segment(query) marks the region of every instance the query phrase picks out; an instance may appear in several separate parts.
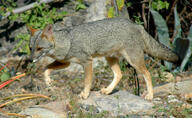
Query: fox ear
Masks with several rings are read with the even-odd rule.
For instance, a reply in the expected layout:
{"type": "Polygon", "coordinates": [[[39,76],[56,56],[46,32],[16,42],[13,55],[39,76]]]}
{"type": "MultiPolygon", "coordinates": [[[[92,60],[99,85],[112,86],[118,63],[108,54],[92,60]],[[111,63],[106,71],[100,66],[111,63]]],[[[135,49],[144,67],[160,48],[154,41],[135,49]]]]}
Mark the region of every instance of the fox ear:
{"type": "Polygon", "coordinates": [[[26,26],[32,37],[35,33],[36,32],[40,29],[35,29],[30,26],[26,26]]]}
{"type": "Polygon", "coordinates": [[[45,37],[47,39],[51,41],[54,40],[53,37],[53,32],[52,28],[53,30],[53,25],[51,24],[49,25],[47,25],[45,29],[44,29],[42,34],[41,37],[41,38],[45,37]]]}

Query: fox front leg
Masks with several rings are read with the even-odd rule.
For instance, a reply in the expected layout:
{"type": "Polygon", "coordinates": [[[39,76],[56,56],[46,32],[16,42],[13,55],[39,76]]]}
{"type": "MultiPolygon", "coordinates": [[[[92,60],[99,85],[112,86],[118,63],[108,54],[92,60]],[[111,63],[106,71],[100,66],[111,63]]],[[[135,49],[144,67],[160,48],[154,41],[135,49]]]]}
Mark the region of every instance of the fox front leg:
{"type": "Polygon", "coordinates": [[[52,62],[54,63],[49,64],[46,68],[46,69],[44,73],[45,82],[47,86],[47,87],[51,87],[52,81],[50,77],[50,73],[54,70],[58,69],[62,69],[68,67],[70,64],[70,62],[65,61],[67,62],[61,62],[63,63],[56,61],[52,62]]]}
{"type": "Polygon", "coordinates": [[[93,72],[92,65],[92,60],[88,62],[85,63],[87,64],[83,64],[85,76],[84,83],[84,90],[80,93],[79,97],[85,99],[89,96],[90,91],[92,84],[92,76],[93,72]]]}

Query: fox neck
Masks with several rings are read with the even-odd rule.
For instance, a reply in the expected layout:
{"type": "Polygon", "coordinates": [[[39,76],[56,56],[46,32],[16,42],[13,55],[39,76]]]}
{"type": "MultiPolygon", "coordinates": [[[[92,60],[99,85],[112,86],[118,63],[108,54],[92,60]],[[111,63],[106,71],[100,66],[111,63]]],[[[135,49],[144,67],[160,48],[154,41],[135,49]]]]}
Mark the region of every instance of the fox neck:
{"type": "Polygon", "coordinates": [[[60,60],[64,60],[67,55],[69,52],[71,45],[71,36],[69,34],[59,31],[54,31],[53,34],[54,34],[55,48],[53,50],[52,55],[50,55],[51,57],[59,61],[60,60]]]}

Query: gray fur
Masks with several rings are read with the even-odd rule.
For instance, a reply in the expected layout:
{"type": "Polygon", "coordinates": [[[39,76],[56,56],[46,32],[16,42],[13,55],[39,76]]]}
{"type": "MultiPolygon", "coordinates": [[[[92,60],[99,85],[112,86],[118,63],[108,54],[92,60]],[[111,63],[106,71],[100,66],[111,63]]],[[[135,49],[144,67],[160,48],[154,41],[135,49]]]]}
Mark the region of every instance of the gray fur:
{"type": "Polygon", "coordinates": [[[161,59],[169,61],[173,61],[173,62],[178,60],[178,56],[169,49],[152,38],[144,29],[141,25],[138,25],[124,18],[114,18],[112,19],[107,19],[88,23],[68,28],[68,29],[53,30],[54,37],[55,47],[50,55],[57,60],[67,60],[75,57],[82,62],[86,62],[91,57],[95,54],[100,55],[108,56],[112,56],[118,54],[121,49],[126,49],[128,55],[136,56],[131,58],[137,58],[137,52],[144,52],[161,59]]]}

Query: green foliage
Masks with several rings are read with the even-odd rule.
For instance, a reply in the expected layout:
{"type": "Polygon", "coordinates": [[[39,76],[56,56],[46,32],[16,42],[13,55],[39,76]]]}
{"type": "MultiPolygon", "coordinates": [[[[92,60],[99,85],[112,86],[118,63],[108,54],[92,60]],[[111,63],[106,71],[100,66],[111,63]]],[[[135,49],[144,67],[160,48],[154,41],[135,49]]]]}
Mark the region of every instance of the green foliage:
{"type": "Polygon", "coordinates": [[[14,1],[12,0],[1,0],[2,4],[0,6],[0,16],[3,15],[1,16],[5,16],[7,12],[12,11],[12,9],[16,7],[16,5],[14,1]]]}
{"type": "Polygon", "coordinates": [[[128,63],[126,60],[121,60],[123,61],[119,61],[120,67],[120,68],[124,73],[126,71],[128,63]]]}
{"type": "Polygon", "coordinates": [[[13,51],[18,50],[19,50],[19,52],[28,54],[29,56],[30,54],[30,50],[29,46],[30,36],[29,34],[18,34],[15,39],[18,40],[19,40],[14,49],[13,50],[13,51]]]}
{"type": "Polygon", "coordinates": [[[175,34],[173,43],[176,41],[174,40],[181,37],[181,33],[182,31],[180,21],[179,16],[177,12],[177,5],[174,9],[174,23],[175,21],[174,28],[174,34],[175,34]]]}
{"type": "MultiPolygon", "coordinates": [[[[49,6],[44,3],[40,4],[42,5],[34,5],[36,6],[32,9],[24,12],[25,13],[15,14],[11,14],[8,18],[8,19],[13,21],[18,20],[18,19],[24,23],[28,26],[32,27],[36,29],[41,29],[45,28],[45,26],[49,24],[53,24],[54,22],[63,18],[63,17],[68,13],[64,11],[62,12],[58,12],[57,13],[56,8],[51,8],[50,10],[49,6]]],[[[18,49],[19,49],[20,52],[25,53],[29,55],[30,53],[29,45],[30,35],[28,34],[20,34],[15,37],[16,40],[20,39],[19,40],[17,44],[13,50],[14,51],[18,49]]],[[[9,10],[5,10],[8,11],[10,11],[14,8],[11,6],[10,5],[9,10]]]]}
{"type": "Polygon", "coordinates": [[[11,75],[8,69],[6,68],[4,68],[4,69],[0,71],[0,82],[2,82],[8,80],[11,76],[11,75]]]}
{"type": "Polygon", "coordinates": [[[141,16],[133,16],[135,20],[135,24],[136,23],[140,25],[144,24],[145,23],[141,21],[141,16]]]}
{"type": "Polygon", "coordinates": [[[117,5],[120,12],[124,6],[125,1],[123,0],[117,0],[117,5]]]}
{"type": "Polygon", "coordinates": [[[192,107],[191,109],[187,108],[186,108],[182,111],[182,115],[186,118],[191,118],[192,116],[192,107]]]}
{"type": "MultiPolygon", "coordinates": [[[[185,54],[182,61],[180,69],[181,73],[183,71],[188,62],[190,62],[190,58],[192,54],[192,25],[191,25],[188,37],[189,38],[184,40],[183,38],[183,42],[184,41],[186,40],[187,42],[188,43],[184,45],[180,44],[181,45],[185,47],[186,49],[185,53],[183,54],[185,54]]],[[[182,52],[180,51],[179,51],[177,52],[182,52]]]]}
{"type": "MultiPolygon", "coordinates": [[[[157,11],[151,10],[151,12],[153,16],[155,23],[158,34],[159,40],[161,43],[172,49],[176,51],[182,62],[180,68],[179,66],[179,71],[183,71],[186,65],[188,61],[189,63],[192,52],[191,50],[192,46],[192,37],[191,35],[192,31],[192,27],[191,25],[190,32],[188,38],[189,39],[185,39],[181,38],[181,31],[182,33],[180,21],[177,11],[175,6],[174,11],[175,24],[174,33],[175,35],[174,40],[172,46],[169,41],[169,36],[168,27],[165,20],[162,17],[157,11]]],[[[166,67],[170,70],[172,68],[172,64],[168,62],[165,61],[165,63],[166,67]]]]}
{"type": "Polygon", "coordinates": [[[110,7],[108,10],[107,15],[108,18],[113,18],[115,16],[115,12],[114,7],[110,7]]]}
{"type": "Polygon", "coordinates": [[[177,5],[174,9],[174,16],[175,20],[174,35],[175,33],[174,41],[173,41],[175,48],[176,46],[176,51],[179,55],[182,60],[182,61],[179,71],[182,72],[186,66],[187,64],[190,60],[190,58],[192,54],[192,49],[191,51],[192,45],[192,25],[191,25],[188,37],[186,38],[188,39],[184,39],[181,37],[181,33],[182,31],[180,21],[177,11],[177,5]]]}
{"type": "Polygon", "coordinates": [[[160,10],[165,8],[168,9],[169,5],[170,4],[166,1],[158,0],[153,0],[152,5],[152,9],[155,10],[159,11],[160,10]]]}
{"type": "Polygon", "coordinates": [[[77,11],[81,9],[86,9],[87,8],[83,2],[83,0],[77,0],[77,4],[75,10],[77,11]]]}
{"type": "Polygon", "coordinates": [[[191,118],[192,114],[191,116],[192,110],[191,108],[182,108],[181,105],[177,104],[170,104],[168,105],[170,106],[166,107],[159,105],[161,106],[155,106],[156,109],[157,107],[157,112],[160,112],[168,114],[166,115],[169,116],[175,116],[179,118],[191,118]]]}
{"type": "Polygon", "coordinates": [[[49,9],[47,5],[44,3],[40,5],[36,5],[35,8],[32,9],[20,14],[13,14],[10,16],[9,17],[10,20],[14,20],[19,19],[29,26],[31,26],[36,29],[43,29],[46,25],[51,24],[52,24],[56,21],[63,18],[67,13],[68,12],[63,12],[65,11],[58,13],[56,10],[56,8],[49,9]]]}
{"type": "Polygon", "coordinates": [[[132,3],[130,2],[128,2],[125,4],[127,8],[132,6],[132,3]]]}
{"type": "MultiPolygon", "coordinates": [[[[115,7],[113,6],[109,8],[107,12],[107,16],[108,18],[112,18],[115,17],[115,7]]],[[[121,11],[125,4],[125,1],[123,0],[117,0],[117,6],[119,11],[121,11]]]]}
{"type": "Polygon", "coordinates": [[[158,33],[158,37],[160,42],[168,47],[170,47],[169,37],[168,28],[168,27],[165,20],[163,18],[157,11],[152,10],[149,12],[151,12],[155,23],[156,29],[158,33]]]}

